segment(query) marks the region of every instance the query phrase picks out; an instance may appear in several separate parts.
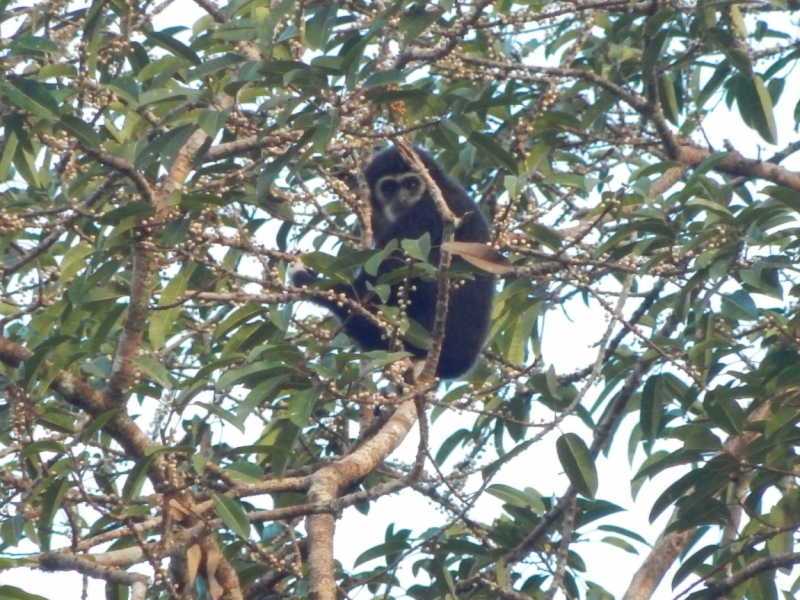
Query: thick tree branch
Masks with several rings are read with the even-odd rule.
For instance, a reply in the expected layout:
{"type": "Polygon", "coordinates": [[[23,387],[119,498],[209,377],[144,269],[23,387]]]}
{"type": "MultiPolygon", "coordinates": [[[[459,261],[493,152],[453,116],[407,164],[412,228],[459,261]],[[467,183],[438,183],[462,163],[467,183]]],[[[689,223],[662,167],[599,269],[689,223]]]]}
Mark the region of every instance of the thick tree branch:
{"type": "MultiPolygon", "coordinates": [[[[208,137],[202,129],[197,129],[190,137],[178,153],[168,174],[155,194],[145,198],[154,208],[156,214],[134,230],[134,240],[129,305],[104,393],[109,405],[119,406],[124,402],[126,393],[133,380],[134,372],[134,359],[140,348],[149,311],[149,305],[152,292],[152,280],[158,266],[153,237],[165,225],[169,215],[168,199],[173,192],[180,191],[191,170],[192,160],[208,137]]],[[[232,99],[227,97],[226,105],[232,104],[232,99]]]]}
{"type": "MultiPolygon", "coordinates": [[[[340,490],[370,473],[397,448],[407,435],[417,418],[417,409],[413,397],[401,403],[383,427],[371,438],[367,440],[351,454],[331,465],[321,469],[312,476],[312,483],[308,495],[310,502],[332,502],[340,490]]],[[[336,600],[337,596],[334,577],[333,546],[333,537],[335,529],[335,516],[331,514],[315,514],[307,517],[308,545],[309,592],[312,600],[336,600]]]]}
{"type": "Polygon", "coordinates": [[[130,573],[115,567],[104,566],[80,556],[72,556],[64,554],[48,553],[40,556],[37,561],[42,569],[48,571],[75,571],[87,576],[107,581],[111,583],[130,586],[138,582],[148,584],[150,579],[138,573],[130,573]]]}
{"type": "Polygon", "coordinates": [[[711,600],[723,600],[728,597],[728,593],[741,584],[750,579],[766,571],[773,571],[780,568],[791,567],[800,563],[800,552],[797,552],[765,557],[754,561],[739,570],[731,576],[719,582],[707,582],[711,593],[707,597],[711,600]]]}

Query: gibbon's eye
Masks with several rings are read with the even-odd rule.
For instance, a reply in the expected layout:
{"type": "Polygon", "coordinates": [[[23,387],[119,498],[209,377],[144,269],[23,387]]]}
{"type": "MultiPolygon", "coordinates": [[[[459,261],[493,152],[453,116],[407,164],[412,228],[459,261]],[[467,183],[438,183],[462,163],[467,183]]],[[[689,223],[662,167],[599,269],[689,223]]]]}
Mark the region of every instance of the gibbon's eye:
{"type": "Polygon", "coordinates": [[[415,175],[410,175],[402,180],[402,185],[407,191],[413,195],[415,195],[422,186],[422,183],[419,178],[415,175]]]}
{"type": "Polygon", "coordinates": [[[389,200],[393,199],[398,193],[400,188],[400,184],[396,180],[392,179],[385,179],[379,183],[379,190],[384,198],[384,199],[389,200]]]}

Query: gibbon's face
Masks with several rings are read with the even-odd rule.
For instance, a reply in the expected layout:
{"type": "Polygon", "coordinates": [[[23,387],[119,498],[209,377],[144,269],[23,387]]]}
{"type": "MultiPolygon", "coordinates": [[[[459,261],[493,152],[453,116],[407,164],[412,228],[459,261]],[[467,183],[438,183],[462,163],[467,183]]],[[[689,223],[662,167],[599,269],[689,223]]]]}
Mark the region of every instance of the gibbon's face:
{"type": "Polygon", "coordinates": [[[422,198],[426,189],[420,177],[414,172],[384,175],[377,180],[373,193],[382,209],[383,216],[388,221],[393,223],[416,204],[422,198]]]}

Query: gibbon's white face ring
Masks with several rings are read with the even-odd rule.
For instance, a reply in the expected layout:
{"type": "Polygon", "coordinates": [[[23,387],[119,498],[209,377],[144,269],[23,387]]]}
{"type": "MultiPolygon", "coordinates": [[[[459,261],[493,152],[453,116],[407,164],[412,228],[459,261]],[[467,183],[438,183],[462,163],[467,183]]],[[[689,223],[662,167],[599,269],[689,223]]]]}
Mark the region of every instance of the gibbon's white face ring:
{"type": "Polygon", "coordinates": [[[414,172],[396,175],[392,174],[381,177],[376,183],[374,192],[383,207],[384,217],[390,222],[394,222],[399,215],[417,203],[425,191],[425,187],[420,177],[414,172]]]}

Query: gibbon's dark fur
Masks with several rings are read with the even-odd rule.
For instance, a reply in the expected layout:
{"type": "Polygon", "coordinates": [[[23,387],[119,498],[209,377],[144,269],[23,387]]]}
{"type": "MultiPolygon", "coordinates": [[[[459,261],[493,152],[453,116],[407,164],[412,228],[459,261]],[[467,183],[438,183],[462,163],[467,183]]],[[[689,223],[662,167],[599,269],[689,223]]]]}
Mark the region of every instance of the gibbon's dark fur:
{"type": "MultiPolygon", "coordinates": [[[[432,245],[430,263],[439,264],[443,222],[432,197],[420,179],[405,162],[397,148],[391,147],[376,155],[366,169],[365,176],[370,192],[374,249],[384,248],[391,240],[417,239],[429,232],[432,245]]],[[[493,276],[476,272],[473,279],[464,279],[457,288],[450,291],[443,345],[436,373],[438,377],[445,379],[456,378],[469,371],[481,351],[489,329],[494,290],[493,276]]],[[[455,241],[486,243],[491,237],[486,218],[460,185],[445,174],[430,155],[419,149],[415,150],[441,191],[450,209],[461,221],[455,233],[455,241]]],[[[389,349],[389,343],[380,327],[370,320],[333,301],[315,298],[314,302],[328,309],[342,322],[345,333],[364,351],[389,349]]],[[[416,277],[408,282],[406,292],[408,298],[407,315],[429,332],[433,330],[437,300],[438,281],[416,277]]],[[[402,252],[381,262],[377,278],[361,271],[352,286],[336,285],[333,290],[359,302],[372,313],[376,312],[380,300],[367,287],[367,282],[373,285],[380,276],[403,266],[402,252]]],[[[293,272],[291,279],[294,286],[308,285],[316,281],[316,275],[306,269],[293,272]]],[[[397,306],[398,292],[401,283],[393,284],[387,305],[397,306]]],[[[405,341],[405,350],[420,358],[428,352],[405,341]]],[[[463,265],[463,259],[454,255],[451,266],[463,265]]]]}

